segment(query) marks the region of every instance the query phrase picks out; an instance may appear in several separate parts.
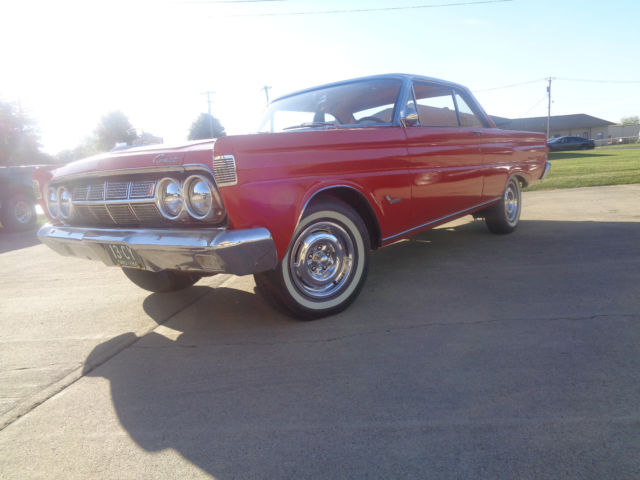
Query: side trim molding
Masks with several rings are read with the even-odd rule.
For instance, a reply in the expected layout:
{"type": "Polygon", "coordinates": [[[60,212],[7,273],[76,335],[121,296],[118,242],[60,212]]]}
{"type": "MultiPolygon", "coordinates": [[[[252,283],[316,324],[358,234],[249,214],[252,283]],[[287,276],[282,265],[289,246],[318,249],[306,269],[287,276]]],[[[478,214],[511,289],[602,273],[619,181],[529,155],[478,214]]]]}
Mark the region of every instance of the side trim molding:
{"type": "Polygon", "coordinates": [[[474,206],[445,216],[431,221],[404,231],[397,234],[386,237],[381,240],[382,243],[402,237],[407,235],[413,232],[445,221],[464,214],[469,213],[473,211],[489,205],[498,201],[502,197],[496,197],[490,200],[474,206]]]}

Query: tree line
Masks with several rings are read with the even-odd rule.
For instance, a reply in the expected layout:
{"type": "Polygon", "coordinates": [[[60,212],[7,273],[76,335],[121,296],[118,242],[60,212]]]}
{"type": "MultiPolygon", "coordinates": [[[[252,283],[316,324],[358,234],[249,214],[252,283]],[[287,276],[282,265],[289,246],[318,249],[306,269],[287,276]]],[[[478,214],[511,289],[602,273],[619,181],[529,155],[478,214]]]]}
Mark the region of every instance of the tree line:
{"type": "MultiPolygon", "coordinates": [[[[110,112],[102,116],[92,134],[74,148],[65,150],[54,156],[42,152],[39,132],[35,121],[16,103],[0,101],[0,166],[45,164],[50,163],[65,163],[99,153],[108,151],[153,143],[162,143],[162,139],[148,132],[139,132],[133,126],[126,115],[119,110],[110,112]]],[[[218,119],[207,113],[201,113],[193,122],[189,130],[188,140],[218,138],[226,135],[224,128],[218,119]]]]}

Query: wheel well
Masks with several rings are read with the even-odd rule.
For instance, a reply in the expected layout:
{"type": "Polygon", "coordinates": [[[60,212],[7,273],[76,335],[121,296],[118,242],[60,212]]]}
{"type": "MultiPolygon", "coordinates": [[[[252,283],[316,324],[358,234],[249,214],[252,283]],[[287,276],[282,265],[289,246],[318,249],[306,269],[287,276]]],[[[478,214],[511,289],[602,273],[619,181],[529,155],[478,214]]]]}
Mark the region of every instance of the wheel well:
{"type": "Polygon", "coordinates": [[[516,175],[517,180],[519,181],[523,189],[527,187],[529,182],[527,180],[524,176],[518,175],[516,175]]]}
{"type": "Polygon", "coordinates": [[[354,189],[346,187],[335,187],[317,193],[308,203],[308,205],[318,201],[336,199],[340,200],[354,209],[363,220],[367,228],[369,235],[371,248],[376,249],[380,246],[381,240],[381,232],[377,217],[371,206],[367,200],[361,193],[354,189]]]}

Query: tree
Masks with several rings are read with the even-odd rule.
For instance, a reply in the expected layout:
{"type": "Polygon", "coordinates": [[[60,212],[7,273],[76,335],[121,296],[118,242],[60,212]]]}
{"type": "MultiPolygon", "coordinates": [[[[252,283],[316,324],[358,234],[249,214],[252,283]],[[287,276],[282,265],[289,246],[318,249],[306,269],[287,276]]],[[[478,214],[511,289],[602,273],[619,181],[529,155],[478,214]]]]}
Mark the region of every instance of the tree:
{"type": "Polygon", "coordinates": [[[621,120],[621,125],[636,125],[640,124],[640,117],[636,115],[637,116],[633,116],[623,117],[621,120]]]}
{"type": "Polygon", "coordinates": [[[193,140],[216,138],[226,136],[226,132],[218,119],[207,113],[201,113],[192,124],[189,132],[188,139],[193,140]]]}
{"type": "Polygon", "coordinates": [[[0,166],[17,165],[27,165],[51,162],[51,157],[40,151],[39,137],[35,122],[25,114],[21,108],[15,104],[7,102],[0,101],[0,166]]]}
{"type": "Polygon", "coordinates": [[[126,115],[120,111],[112,111],[102,116],[95,131],[95,143],[97,151],[108,151],[115,147],[117,143],[125,143],[130,144],[137,138],[137,134],[131,124],[126,115]]]}

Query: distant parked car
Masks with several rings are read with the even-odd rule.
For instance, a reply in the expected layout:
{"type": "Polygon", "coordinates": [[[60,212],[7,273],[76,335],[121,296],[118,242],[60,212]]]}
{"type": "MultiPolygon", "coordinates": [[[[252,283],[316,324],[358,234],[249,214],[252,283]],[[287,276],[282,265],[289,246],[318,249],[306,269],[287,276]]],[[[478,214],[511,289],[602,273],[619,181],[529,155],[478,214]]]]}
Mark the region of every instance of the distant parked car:
{"type": "Polygon", "coordinates": [[[590,139],[585,139],[580,137],[570,136],[561,136],[548,141],[548,146],[550,151],[573,150],[580,150],[593,149],[595,148],[595,144],[594,140],[590,139]]]}

